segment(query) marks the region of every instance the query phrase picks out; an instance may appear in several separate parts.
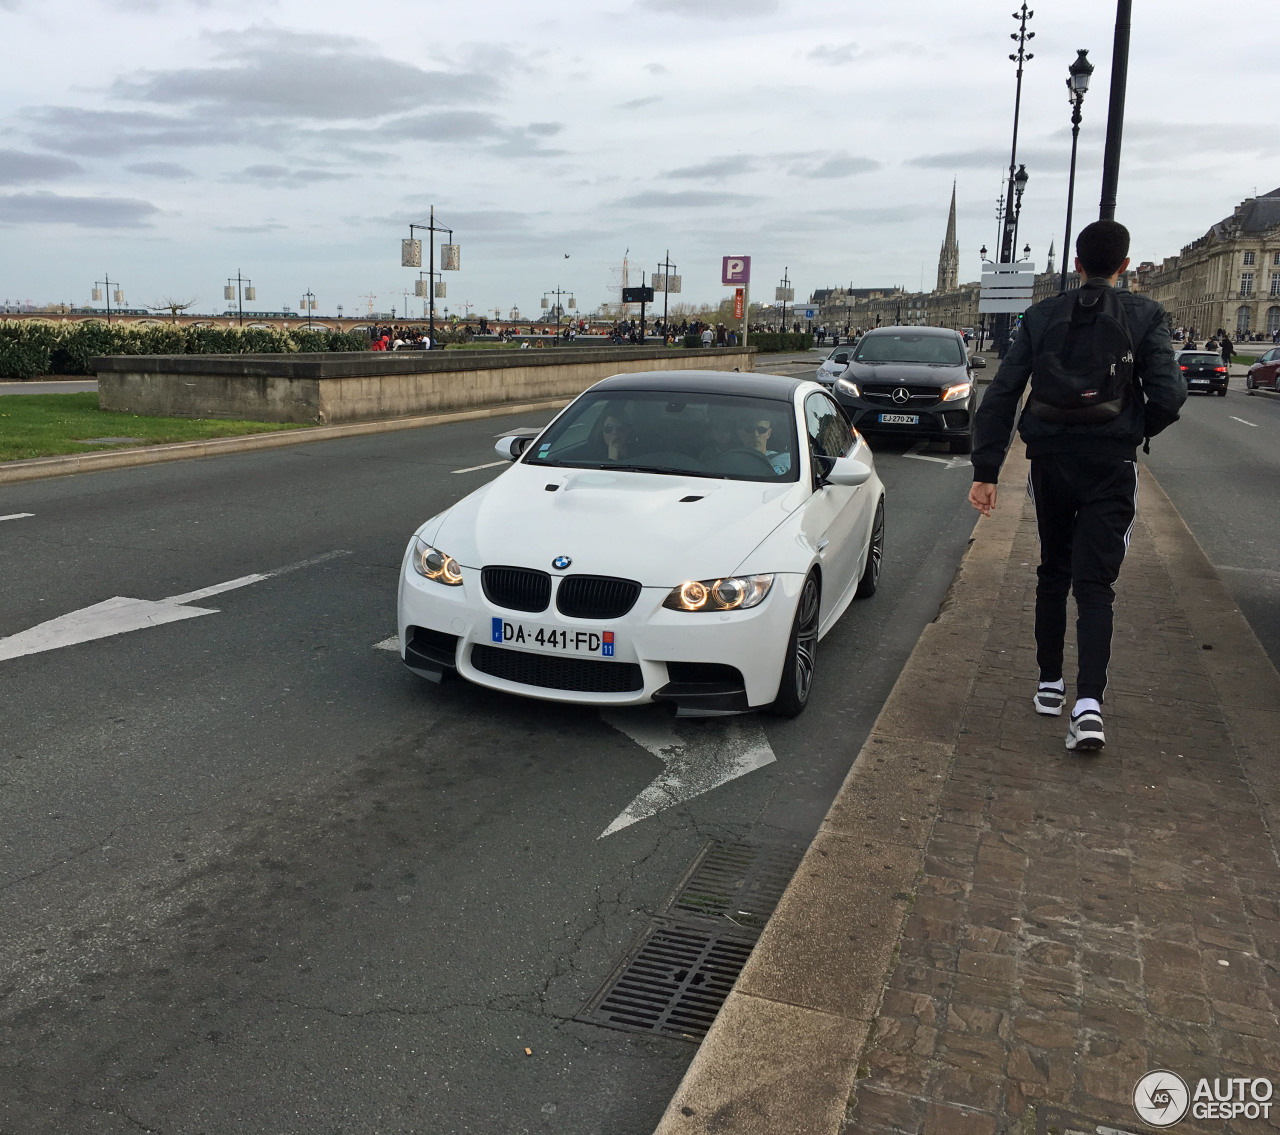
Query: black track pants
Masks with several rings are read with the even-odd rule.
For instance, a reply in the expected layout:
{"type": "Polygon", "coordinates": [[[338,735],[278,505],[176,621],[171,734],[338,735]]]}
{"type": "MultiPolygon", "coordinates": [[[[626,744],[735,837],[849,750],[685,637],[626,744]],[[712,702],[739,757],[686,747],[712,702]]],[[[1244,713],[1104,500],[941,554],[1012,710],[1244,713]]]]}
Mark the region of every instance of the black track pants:
{"type": "Polygon", "coordinates": [[[1077,697],[1101,700],[1106,686],[1112,639],[1114,585],[1126,553],[1136,512],[1137,465],[1127,460],[1060,455],[1032,458],[1028,486],[1035,505],[1041,550],[1036,599],[1035,633],[1041,682],[1063,678],[1063,646],[1067,620],[1066,603],[1069,590],[1076,598],[1078,662],[1077,697]]]}

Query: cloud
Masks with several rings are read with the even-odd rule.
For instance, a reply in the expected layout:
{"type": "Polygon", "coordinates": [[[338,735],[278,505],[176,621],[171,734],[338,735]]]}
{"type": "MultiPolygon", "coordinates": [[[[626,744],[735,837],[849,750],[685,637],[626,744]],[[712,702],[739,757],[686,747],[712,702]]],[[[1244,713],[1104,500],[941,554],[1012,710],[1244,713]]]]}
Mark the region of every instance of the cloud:
{"type": "Polygon", "coordinates": [[[272,164],[258,164],[247,167],[229,180],[246,178],[266,184],[296,187],[321,182],[348,179],[352,174],[312,168],[292,170],[284,166],[272,164]]]}
{"type": "Polygon", "coordinates": [[[76,162],[67,158],[10,150],[0,150],[0,185],[14,185],[60,178],[83,172],[82,167],[76,162]]]}
{"type": "Polygon", "coordinates": [[[832,155],[815,164],[796,163],[787,171],[794,175],[809,178],[840,178],[873,171],[882,167],[881,163],[872,159],[862,157],[845,155],[832,155]]]}
{"type": "Polygon", "coordinates": [[[25,114],[33,126],[32,139],[43,148],[70,154],[111,157],[151,147],[172,148],[253,142],[264,144],[272,139],[264,138],[260,125],[232,118],[185,118],[145,111],[102,111],[63,106],[43,106],[29,109],[25,114]]]}
{"type": "Polygon", "coordinates": [[[927,217],[936,217],[939,211],[935,208],[918,205],[898,205],[899,206],[863,207],[819,210],[813,213],[812,217],[833,223],[840,222],[855,224],[880,225],[903,223],[927,217]]]}
{"type": "Polygon", "coordinates": [[[655,75],[665,74],[669,73],[669,69],[663,64],[655,62],[651,62],[644,65],[644,69],[655,75]]]}
{"type": "Polygon", "coordinates": [[[859,54],[856,43],[851,41],[841,44],[822,44],[814,48],[807,54],[807,58],[817,62],[833,66],[851,63],[859,54]]]}
{"type": "Polygon", "coordinates": [[[436,142],[456,141],[498,136],[505,134],[505,129],[495,115],[485,112],[460,110],[456,111],[441,111],[395,119],[387,126],[387,135],[398,140],[407,139],[436,142]]]}
{"type": "Polygon", "coordinates": [[[31,193],[0,196],[0,224],[27,224],[32,223],[71,224],[84,228],[143,228],[159,210],[149,202],[129,198],[65,196],[43,191],[31,193]]]}
{"type": "Polygon", "coordinates": [[[1005,148],[987,148],[947,152],[929,155],[922,155],[906,160],[905,165],[921,168],[934,168],[947,169],[1000,167],[1007,164],[1009,149],[1005,148]]]}
{"type": "Polygon", "coordinates": [[[166,106],[185,105],[206,108],[221,115],[341,121],[406,112],[422,106],[490,100],[498,90],[492,74],[475,71],[430,71],[374,53],[371,43],[339,36],[253,28],[241,33],[218,33],[207,37],[220,47],[221,65],[149,72],[137,77],[117,79],[110,89],[114,97],[166,106]]]}
{"type": "Polygon", "coordinates": [[[704,178],[720,178],[747,173],[757,168],[757,160],[747,155],[730,155],[695,165],[677,168],[666,172],[665,176],[671,178],[691,179],[704,178]]]}
{"type": "Polygon", "coordinates": [[[693,190],[672,192],[652,190],[639,193],[618,200],[614,203],[619,207],[640,209],[661,208],[699,208],[752,203],[760,199],[755,196],[726,192],[693,190]]]}
{"type": "Polygon", "coordinates": [[[287,228],[284,224],[276,222],[266,222],[255,225],[241,225],[219,226],[216,231],[241,234],[260,234],[278,231],[287,228]]]}
{"type": "Polygon", "coordinates": [[[534,122],[528,124],[526,128],[528,133],[541,136],[550,136],[558,133],[563,130],[563,124],[552,122],[534,122]]]}
{"type": "Polygon", "coordinates": [[[623,110],[636,110],[662,101],[662,96],[656,95],[651,96],[639,97],[617,105],[616,109],[623,110]]]}
{"type": "Polygon", "coordinates": [[[773,14],[779,10],[779,0],[638,0],[636,6],[646,10],[663,12],[690,18],[706,18],[723,19],[744,16],[756,16],[773,14]]]}
{"type": "Polygon", "coordinates": [[[196,176],[194,171],[178,163],[162,161],[149,161],[131,164],[125,167],[128,171],[142,175],[166,179],[177,179],[188,178],[196,176]]]}

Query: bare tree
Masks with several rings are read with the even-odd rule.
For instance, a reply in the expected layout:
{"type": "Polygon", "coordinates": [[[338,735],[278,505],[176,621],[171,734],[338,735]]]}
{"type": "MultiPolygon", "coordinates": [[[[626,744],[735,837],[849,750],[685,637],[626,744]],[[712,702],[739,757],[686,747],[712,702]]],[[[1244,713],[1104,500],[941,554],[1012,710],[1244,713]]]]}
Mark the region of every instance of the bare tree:
{"type": "Polygon", "coordinates": [[[183,301],[173,297],[167,297],[158,302],[147,304],[148,309],[156,312],[165,311],[170,313],[172,322],[176,324],[176,317],[180,312],[184,312],[194,306],[197,300],[194,298],[183,301]]]}

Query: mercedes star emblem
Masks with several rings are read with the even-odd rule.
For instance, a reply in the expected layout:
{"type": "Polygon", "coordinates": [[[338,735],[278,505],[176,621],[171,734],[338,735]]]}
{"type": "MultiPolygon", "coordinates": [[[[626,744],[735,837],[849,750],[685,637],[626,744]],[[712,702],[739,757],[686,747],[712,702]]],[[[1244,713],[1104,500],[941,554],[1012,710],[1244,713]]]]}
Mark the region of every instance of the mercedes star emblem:
{"type": "Polygon", "coordinates": [[[891,396],[894,403],[899,405],[907,403],[910,398],[909,391],[904,387],[898,387],[893,392],[891,396]]]}

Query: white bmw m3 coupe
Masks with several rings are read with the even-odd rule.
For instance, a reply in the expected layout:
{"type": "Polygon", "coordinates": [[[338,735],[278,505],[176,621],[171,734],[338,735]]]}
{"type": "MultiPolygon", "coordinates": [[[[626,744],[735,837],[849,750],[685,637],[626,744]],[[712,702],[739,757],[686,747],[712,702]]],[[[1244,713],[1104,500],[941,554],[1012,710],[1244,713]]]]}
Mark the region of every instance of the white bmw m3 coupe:
{"type": "Polygon", "coordinates": [[[683,371],[618,375],[599,382],[568,405],[544,430],[503,437],[496,447],[513,467],[418,528],[406,548],[399,582],[398,627],[401,657],[413,671],[436,682],[452,671],[482,686],[537,698],[594,705],[672,702],[680,715],[721,715],[765,708],[784,716],[800,714],[811,696],[818,642],[856,597],[872,596],[878,584],[884,541],[884,491],[870,451],[832,396],[820,384],[767,374],[683,371]]]}

